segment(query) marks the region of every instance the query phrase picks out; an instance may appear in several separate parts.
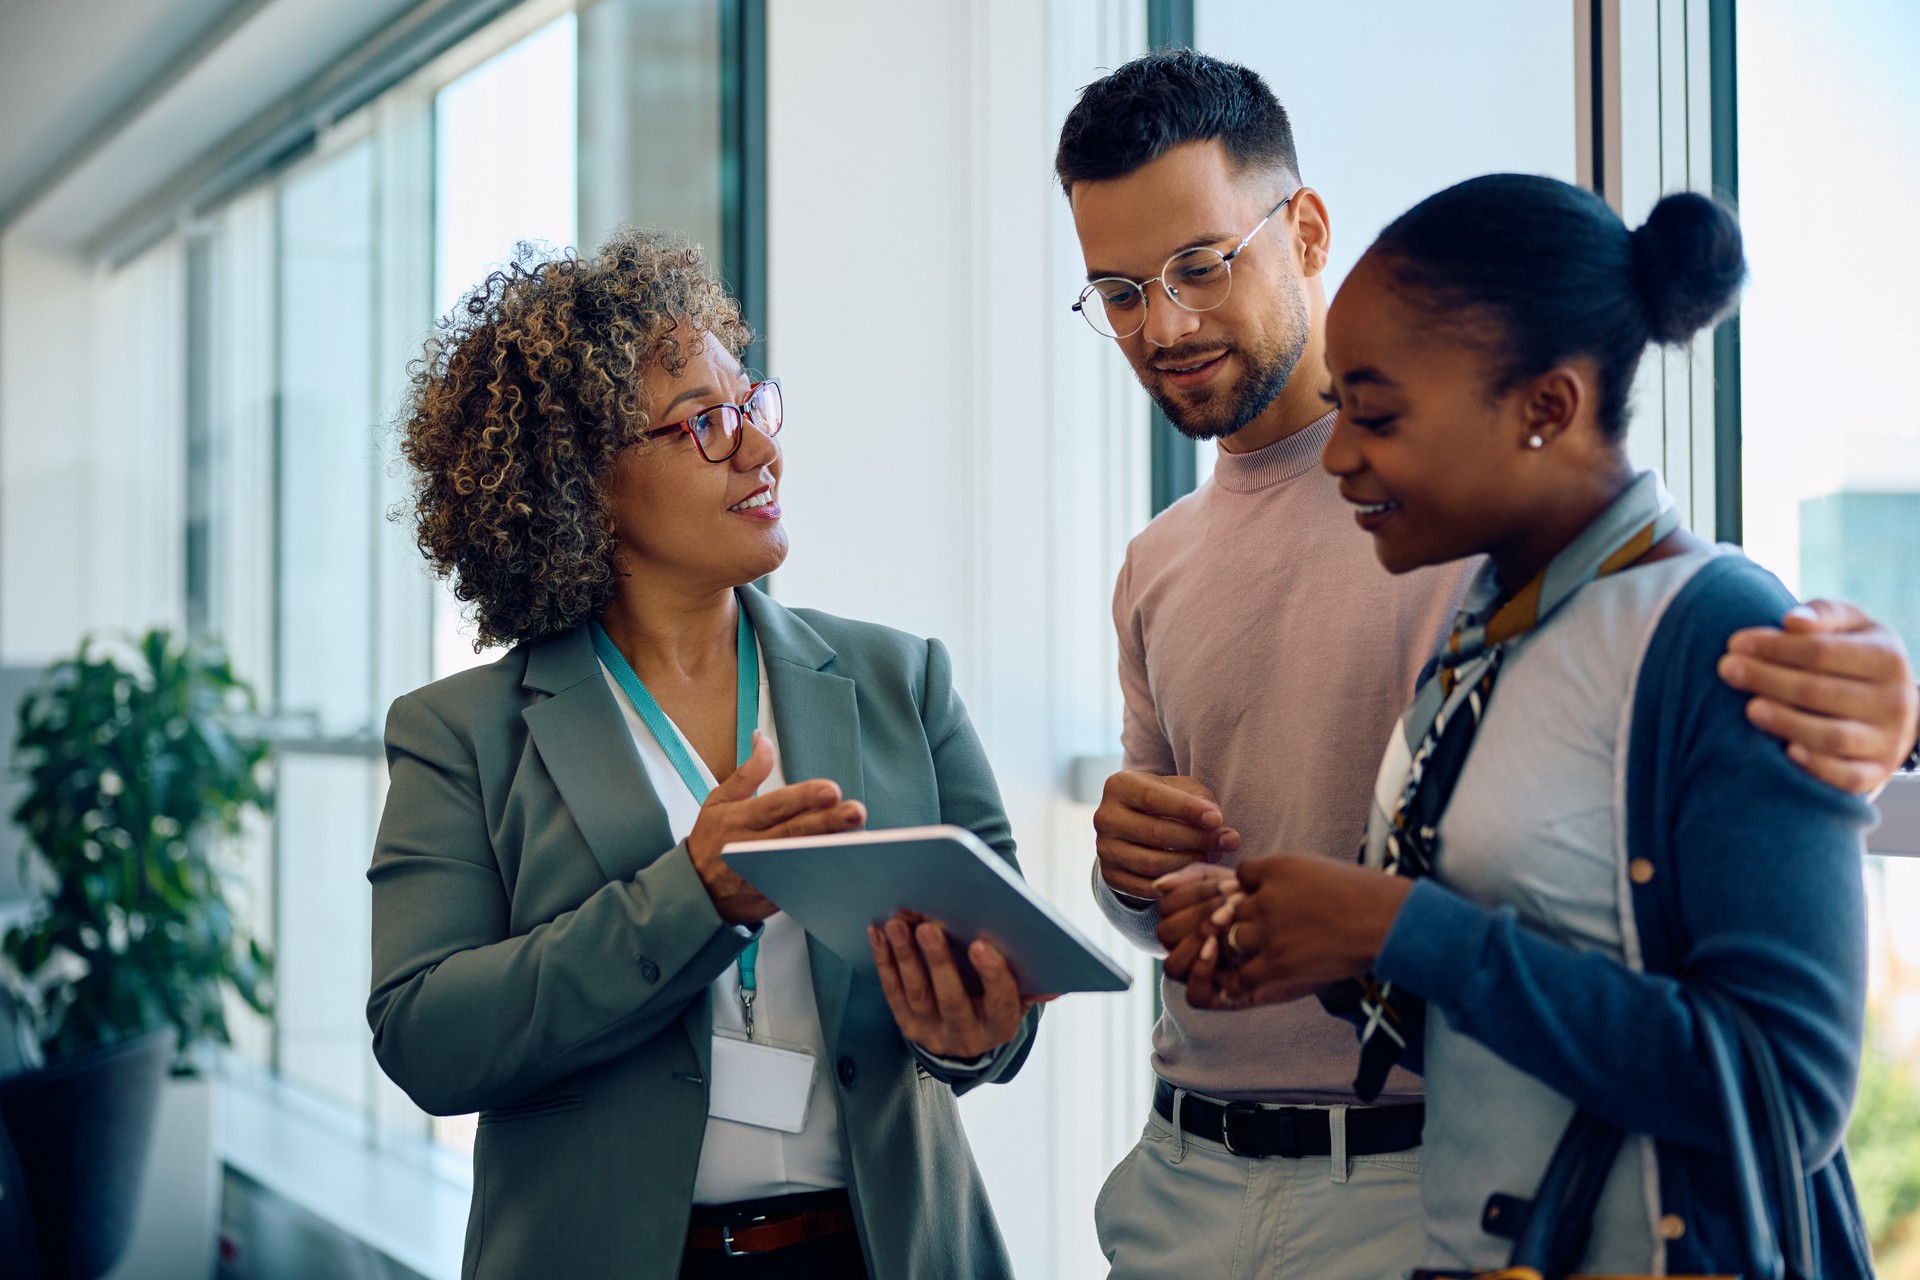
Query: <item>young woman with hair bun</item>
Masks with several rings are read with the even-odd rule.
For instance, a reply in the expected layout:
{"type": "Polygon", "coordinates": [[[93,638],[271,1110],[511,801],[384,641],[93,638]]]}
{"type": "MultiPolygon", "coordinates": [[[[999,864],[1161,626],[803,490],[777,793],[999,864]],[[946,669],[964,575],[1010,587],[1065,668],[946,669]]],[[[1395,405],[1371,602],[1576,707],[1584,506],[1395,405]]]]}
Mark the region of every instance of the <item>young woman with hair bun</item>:
{"type": "Polygon", "coordinates": [[[1811,1183],[1822,1275],[1872,1274],[1841,1147],[1856,1083],[1864,1017],[1865,932],[1860,856],[1869,807],[1800,771],[1715,673],[1731,633],[1779,617],[1793,600],[1767,571],[1686,531],[1658,475],[1633,469],[1625,447],[1630,387],[1649,344],[1685,344],[1733,308],[1746,273],[1738,224],[1726,207],[1694,193],[1670,196],[1633,232],[1594,194],[1543,177],[1493,174],[1439,192],[1387,227],[1331,304],[1325,345],[1338,418],[1322,459],[1391,572],[1484,556],[1464,606],[1394,735],[1377,779],[1363,865],[1284,855],[1242,863],[1224,890],[1232,895],[1169,961],[1188,968],[1190,1000],[1227,1006],[1318,995],[1362,1028],[1357,1090],[1366,1098],[1396,1060],[1424,1071],[1428,1098],[1421,1185],[1432,1266],[1493,1270],[1513,1246],[1482,1223],[1491,1196],[1530,1197],[1576,1110],[1627,1132],[1600,1199],[1581,1273],[1732,1274],[1745,1268],[1743,1226],[1715,1073],[1707,1065],[1707,1020],[1728,1001],[1749,1017],[1778,1067],[1811,1183]]]}

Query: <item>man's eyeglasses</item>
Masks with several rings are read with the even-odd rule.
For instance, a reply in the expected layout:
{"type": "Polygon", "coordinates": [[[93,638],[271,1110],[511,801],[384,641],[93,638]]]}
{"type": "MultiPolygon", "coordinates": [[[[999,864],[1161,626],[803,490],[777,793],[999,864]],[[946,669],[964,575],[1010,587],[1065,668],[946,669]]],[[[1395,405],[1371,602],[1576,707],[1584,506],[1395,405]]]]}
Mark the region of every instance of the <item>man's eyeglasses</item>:
{"type": "Polygon", "coordinates": [[[682,432],[692,437],[702,457],[709,463],[724,463],[736,454],[744,437],[743,422],[749,418],[767,437],[777,436],[781,429],[784,414],[780,379],[771,378],[752,385],[740,404],[722,403],[707,407],[680,421],[642,433],[645,440],[682,432]]]}
{"type": "Polygon", "coordinates": [[[1146,285],[1157,281],[1170,302],[1192,312],[1205,312],[1221,306],[1230,294],[1232,281],[1231,263],[1266,224],[1297,194],[1297,190],[1274,206],[1233,250],[1224,254],[1210,247],[1194,247],[1170,256],[1159,275],[1139,282],[1121,277],[1101,277],[1090,282],[1072,306],[1097,333],[1110,338],[1126,339],[1141,331],[1146,321],[1146,285]]]}

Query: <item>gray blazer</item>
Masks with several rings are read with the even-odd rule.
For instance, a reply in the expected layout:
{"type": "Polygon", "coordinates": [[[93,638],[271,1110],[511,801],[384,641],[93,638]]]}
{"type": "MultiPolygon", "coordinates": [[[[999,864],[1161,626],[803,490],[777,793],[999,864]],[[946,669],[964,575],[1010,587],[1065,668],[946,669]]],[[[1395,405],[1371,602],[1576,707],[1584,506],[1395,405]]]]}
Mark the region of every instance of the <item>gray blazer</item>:
{"type": "MultiPolygon", "coordinates": [[[[385,732],[391,784],[371,866],[373,962],[368,1014],[377,1061],[430,1114],[480,1113],[463,1277],[677,1276],[706,1118],[711,1029],[707,990],[746,944],[717,914],[642,767],[584,628],[518,647],[492,665],[447,678],[397,700],[385,732]]],[[[945,648],[886,628],[783,607],[752,588],[743,593],[766,663],[787,778],[829,777],[866,806],[874,829],[947,822],[967,827],[1013,862],[1014,840],[983,750],[953,687],[945,648]]],[[[1011,1079],[1029,1052],[1039,1010],[983,1069],[959,1077],[914,1051],[898,1032],[878,985],[809,940],[810,964],[843,1124],[843,1155],[868,1266],[875,1279],[1007,1276],[1010,1268],[956,1112],[955,1095],[978,1083],[1011,1079]]]]}

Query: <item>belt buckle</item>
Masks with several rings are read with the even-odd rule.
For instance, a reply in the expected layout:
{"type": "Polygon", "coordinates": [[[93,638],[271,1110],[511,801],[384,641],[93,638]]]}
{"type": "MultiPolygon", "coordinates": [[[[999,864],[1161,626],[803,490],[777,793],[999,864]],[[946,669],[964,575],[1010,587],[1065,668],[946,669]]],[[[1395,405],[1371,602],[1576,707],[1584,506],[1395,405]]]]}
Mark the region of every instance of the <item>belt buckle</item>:
{"type": "MultiPolygon", "coordinates": [[[[1278,1155],[1290,1158],[1299,1156],[1300,1150],[1294,1109],[1265,1107],[1252,1103],[1233,1103],[1225,1107],[1222,1114],[1222,1141],[1229,1153],[1250,1158],[1263,1158],[1269,1155],[1278,1155]],[[1234,1139],[1234,1123],[1237,1118],[1249,1121],[1264,1115],[1269,1116],[1279,1127],[1275,1149],[1268,1152],[1243,1151],[1234,1139]]],[[[1243,1132],[1243,1136],[1251,1139],[1253,1134],[1243,1132]]]]}
{"type": "MultiPolygon", "coordinates": [[[[729,1258],[735,1258],[752,1256],[761,1251],[735,1249],[732,1234],[733,1225],[722,1225],[722,1243],[723,1255],[729,1258]]],[[[745,1227],[758,1226],[768,1221],[767,1215],[756,1215],[750,1222],[739,1224],[745,1227]]]]}

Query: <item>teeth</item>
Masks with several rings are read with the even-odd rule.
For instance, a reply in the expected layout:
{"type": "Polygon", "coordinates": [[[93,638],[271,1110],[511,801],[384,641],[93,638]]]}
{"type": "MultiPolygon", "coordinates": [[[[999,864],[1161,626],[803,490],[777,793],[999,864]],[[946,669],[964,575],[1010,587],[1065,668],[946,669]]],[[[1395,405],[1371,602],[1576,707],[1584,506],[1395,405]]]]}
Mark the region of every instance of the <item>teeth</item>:
{"type": "Polygon", "coordinates": [[[774,499],[773,490],[767,489],[746,500],[730,508],[733,511],[748,511],[769,505],[774,499]]]}
{"type": "Polygon", "coordinates": [[[1400,505],[1395,501],[1390,500],[1385,502],[1366,504],[1358,503],[1354,504],[1358,512],[1363,515],[1379,515],[1395,509],[1400,505]]]}

